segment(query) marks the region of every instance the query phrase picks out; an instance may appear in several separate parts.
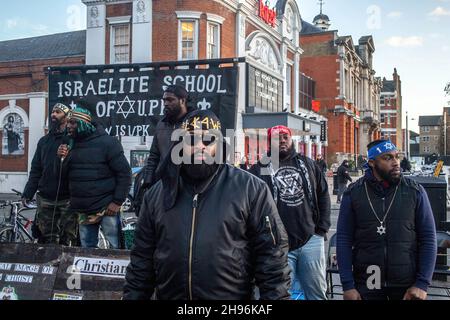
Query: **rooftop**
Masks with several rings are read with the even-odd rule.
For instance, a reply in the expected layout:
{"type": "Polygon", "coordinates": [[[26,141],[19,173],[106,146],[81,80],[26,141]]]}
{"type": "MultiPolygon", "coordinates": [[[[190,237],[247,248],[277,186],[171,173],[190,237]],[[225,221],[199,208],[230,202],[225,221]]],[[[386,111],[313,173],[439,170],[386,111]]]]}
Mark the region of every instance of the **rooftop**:
{"type": "Polygon", "coordinates": [[[21,61],[56,58],[63,57],[84,56],[86,52],[86,30],[70,32],[42,36],[22,39],[3,41],[0,42],[0,62],[21,61]]]}

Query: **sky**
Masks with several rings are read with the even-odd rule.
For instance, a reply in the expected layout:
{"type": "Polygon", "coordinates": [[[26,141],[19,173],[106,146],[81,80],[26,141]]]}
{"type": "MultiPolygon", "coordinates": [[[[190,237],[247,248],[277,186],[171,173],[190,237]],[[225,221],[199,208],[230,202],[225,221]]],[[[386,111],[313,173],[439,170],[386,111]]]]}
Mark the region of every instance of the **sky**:
{"type": "MultiPolygon", "coordinates": [[[[325,0],[323,12],[329,16],[331,21],[331,29],[338,30],[339,36],[352,35],[355,45],[361,36],[372,35],[375,41],[374,68],[377,76],[392,79],[392,73],[396,67],[402,81],[403,106],[404,112],[409,111],[409,127],[418,132],[418,115],[440,115],[450,96],[445,97],[444,88],[450,80],[450,0],[325,0]]],[[[0,13],[0,41],[85,29],[86,25],[86,7],[78,0],[16,0],[14,1],[2,1],[2,9],[0,13]]],[[[318,0],[297,0],[302,18],[310,23],[319,12],[318,0]]],[[[274,4],[277,0],[269,0],[274,4]]]]}

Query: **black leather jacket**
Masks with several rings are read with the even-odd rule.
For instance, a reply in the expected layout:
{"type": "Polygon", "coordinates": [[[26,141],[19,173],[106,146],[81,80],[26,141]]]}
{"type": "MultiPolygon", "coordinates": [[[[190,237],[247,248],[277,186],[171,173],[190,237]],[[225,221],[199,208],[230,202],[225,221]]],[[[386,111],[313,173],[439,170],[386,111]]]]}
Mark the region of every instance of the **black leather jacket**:
{"type": "Polygon", "coordinates": [[[135,246],[131,253],[131,261],[127,270],[124,292],[124,299],[149,299],[155,291],[157,299],[166,300],[170,299],[183,300],[193,299],[236,300],[252,299],[254,285],[259,286],[261,299],[272,300],[289,298],[290,272],[287,259],[288,243],[286,233],[269,190],[264,182],[242,170],[226,165],[221,165],[217,171],[199,191],[183,181],[179,174],[166,175],[146,193],[135,235],[135,246]]]}

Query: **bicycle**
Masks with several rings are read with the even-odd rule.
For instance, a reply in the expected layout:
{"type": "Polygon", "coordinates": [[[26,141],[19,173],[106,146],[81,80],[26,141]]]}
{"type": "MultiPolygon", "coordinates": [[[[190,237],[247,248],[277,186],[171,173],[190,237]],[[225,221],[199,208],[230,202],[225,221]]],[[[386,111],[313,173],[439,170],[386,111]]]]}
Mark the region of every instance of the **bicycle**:
{"type": "MultiPolygon", "coordinates": [[[[0,204],[0,209],[3,209],[9,206],[10,207],[9,216],[7,217],[5,213],[5,218],[0,227],[0,242],[21,243],[35,243],[36,241],[29,230],[31,225],[32,225],[33,221],[25,217],[22,213],[23,211],[32,210],[36,209],[36,206],[30,204],[29,206],[24,206],[21,201],[5,201],[0,204]]],[[[17,196],[22,196],[21,192],[13,189],[12,190],[17,196]]]]}

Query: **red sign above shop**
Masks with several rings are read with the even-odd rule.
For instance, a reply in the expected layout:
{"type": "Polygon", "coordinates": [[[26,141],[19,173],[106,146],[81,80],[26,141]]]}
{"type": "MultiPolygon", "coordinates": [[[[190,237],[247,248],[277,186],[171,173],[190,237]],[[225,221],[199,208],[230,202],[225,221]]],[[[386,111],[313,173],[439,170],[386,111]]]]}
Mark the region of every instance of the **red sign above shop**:
{"type": "Polygon", "coordinates": [[[276,10],[274,9],[270,9],[268,5],[268,4],[270,2],[266,1],[265,5],[263,0],[259,0],[259,15],[265,22],[273,27],[275,27],[276,19],[276,10]]]}
{"type": "Polygon", "coordinates": [[[312,111],[316,112],[316,113],[320,112],[321,105],[320,101],[314,100],[312,102],[312,111]]]}

